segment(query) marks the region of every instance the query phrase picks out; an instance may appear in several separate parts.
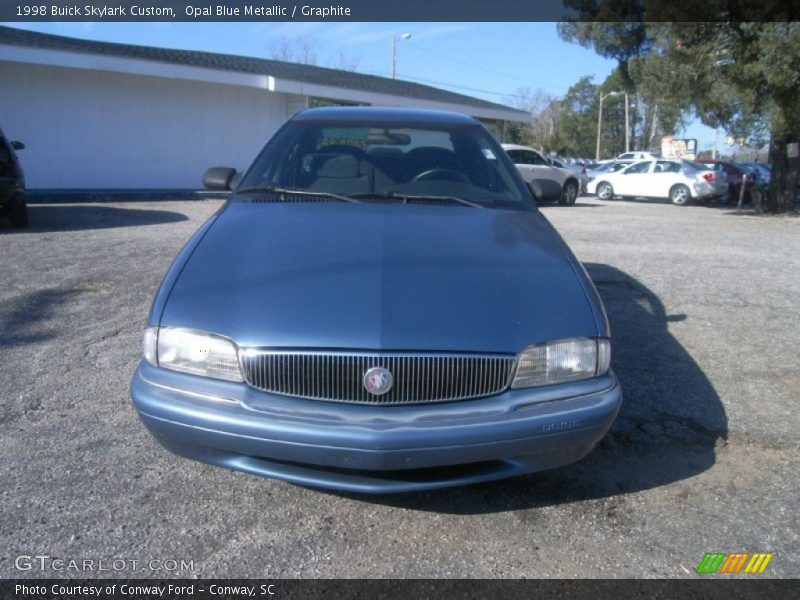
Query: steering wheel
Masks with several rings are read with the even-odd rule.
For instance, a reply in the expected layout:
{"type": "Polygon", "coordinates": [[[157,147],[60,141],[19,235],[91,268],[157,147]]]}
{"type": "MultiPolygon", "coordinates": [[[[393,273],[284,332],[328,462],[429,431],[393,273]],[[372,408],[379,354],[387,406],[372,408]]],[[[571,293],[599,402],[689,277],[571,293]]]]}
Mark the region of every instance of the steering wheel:
{"type": "Polygon", "coordinates": [[[414,182],[418,182],[441,179],[461,182],[466,183],[471,183],[468,177],[464,174],[456,170],[444,168],[434,168],[422,172],[416,175],[412,180],[414,182]]]}

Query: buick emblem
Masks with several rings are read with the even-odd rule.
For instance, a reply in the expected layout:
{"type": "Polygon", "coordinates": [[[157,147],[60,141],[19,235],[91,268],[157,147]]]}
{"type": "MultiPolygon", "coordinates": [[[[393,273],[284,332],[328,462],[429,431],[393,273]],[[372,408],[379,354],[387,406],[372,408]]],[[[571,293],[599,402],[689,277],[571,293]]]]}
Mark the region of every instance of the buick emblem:
{"type": "Polygon", "coordinates": [[[381,367],[373,367],[366,371],[363,378],[363,385],[367,391],[374,395],[382,395],[386,393],[392,388],[393,382],[393,375],[388,369],[381,367]]]}

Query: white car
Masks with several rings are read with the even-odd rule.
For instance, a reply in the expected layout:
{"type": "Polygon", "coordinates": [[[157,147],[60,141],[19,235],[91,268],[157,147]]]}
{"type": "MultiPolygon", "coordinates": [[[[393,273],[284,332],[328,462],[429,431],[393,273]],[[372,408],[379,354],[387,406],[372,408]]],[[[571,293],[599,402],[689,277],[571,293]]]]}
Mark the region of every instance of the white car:
{"type": "Polygon", "coordinates": [[[530,147],[512,144],[502,144],[523,179],[534,187],[542,190],[540,200],[555,200],[564,205],[573,205],[576,200],[581,189],[581,185],[577,174],[569,169],[552,166],[542,154],[530,147]]]}
{"type": "Polygon", "coordinates": [[[603,200],[611,200],[616,196],[627,198],[643,197],[648,198],[668,198],[673,204],[683,205],[694,199],[706,199],[727,194],[727,182],[724,173],[717,173],[693,162],[681,160],[658,159],[637,162],[619,171],[602,173],[590,181],[587,186],[587,193],[596,195],[603,200]]]}

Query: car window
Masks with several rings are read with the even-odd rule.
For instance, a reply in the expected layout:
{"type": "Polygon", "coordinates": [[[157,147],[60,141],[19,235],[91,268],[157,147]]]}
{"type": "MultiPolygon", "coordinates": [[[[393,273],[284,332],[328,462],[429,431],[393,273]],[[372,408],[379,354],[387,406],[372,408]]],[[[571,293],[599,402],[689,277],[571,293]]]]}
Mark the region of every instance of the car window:
{"type": "Polygon", "coordinates": [[[508,149],[506,151],[512,161],[516,164],[525,164],[523,160],[522,151],[513,149],[508,149]]]}
{"type": "Polygon", "coordinates": [[[636,163],[627,168],[625,171],[626,174],[645,173],[649,170],[651,163],[650,161],[645,161],[643,162],[636,163]]]}
{"type": "Polygon", "coordinates": [[[528,150],[516,149],[509,149],[507,152],[515,164],[530,165],[548,165],[547,161],[536,152],[528,150]]]}
{"type": "Polygon", "coordinates": [[[524,164],[535,165],[548,165],[547,161],[540,155],[536,152],[525,150],[527,151],[522,151],[524,158],[524,164]]]}
{"type": "Polygon", "coordinates": [[[665,161],[657,161],[654,172],[666,173],[679,172],[681,169],[680,164],[673,161],[665,161]]]}
{"type": "Polygon", "coordinates": [[[276,187],[361,197],[396,194],[448,196],[488,205],[531,204],[530,197],[508,157],[521,152],[512,150],[508,155],[482,126],[460,123],[426,124],[412,127],[351,122],[334,123],[299,119],[290,122],[273,137],[245,175],[238,189],[276,187]]]}

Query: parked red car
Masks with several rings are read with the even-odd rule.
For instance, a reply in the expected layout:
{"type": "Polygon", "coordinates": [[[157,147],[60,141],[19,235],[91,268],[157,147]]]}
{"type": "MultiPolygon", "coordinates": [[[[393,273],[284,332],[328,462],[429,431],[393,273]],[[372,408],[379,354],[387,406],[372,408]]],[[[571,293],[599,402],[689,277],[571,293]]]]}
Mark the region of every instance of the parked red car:
{"type": "MultiPolygon", "coordinates": [[[[729,192],[728,202],[738,202],[743,179],[743,175],[747,174],[745,170],[729,161],[714,159],[707,159],[696,159],[696,161],[717,172],[724,172],[727,176],[729,192]]],[[[748,178],[745,188],[743,201],[747,203],[751,201],[751,196],[750,191],[756,183],[748,173],[748,178]]]]}

